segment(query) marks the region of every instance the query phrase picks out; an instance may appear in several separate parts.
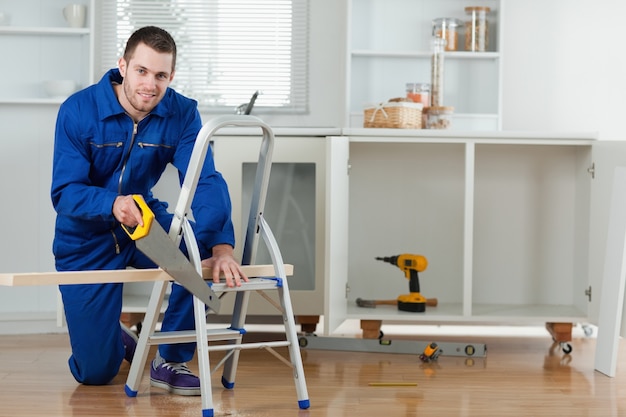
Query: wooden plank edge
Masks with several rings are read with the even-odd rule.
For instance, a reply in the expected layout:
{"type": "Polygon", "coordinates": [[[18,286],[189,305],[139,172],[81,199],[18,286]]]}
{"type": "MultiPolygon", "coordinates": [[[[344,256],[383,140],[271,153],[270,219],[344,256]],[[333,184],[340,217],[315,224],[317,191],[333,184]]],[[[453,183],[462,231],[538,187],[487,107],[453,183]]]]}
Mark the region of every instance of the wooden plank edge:
{"type": "MultiPolygon", "coordinates": [[[[98,270],[90,271],[76,271],[54,272],[32,273],[0,273],[0,286],[25,286],[77,284],[113,283],[140,282],[171,281],[172,279],[166,272],[159,268],[153,269],[98,270]]],[[[244,265],[241,270],[249,277],[268,277],[275,276],[273,265],[244,265]]],[[[293,265],[289,264],[284,264],[286,276],[293,276],[293,265]]],[[[203,268],[203,277],[210,280],[212,276],[212,269],[208,268],[203,268]]]]}

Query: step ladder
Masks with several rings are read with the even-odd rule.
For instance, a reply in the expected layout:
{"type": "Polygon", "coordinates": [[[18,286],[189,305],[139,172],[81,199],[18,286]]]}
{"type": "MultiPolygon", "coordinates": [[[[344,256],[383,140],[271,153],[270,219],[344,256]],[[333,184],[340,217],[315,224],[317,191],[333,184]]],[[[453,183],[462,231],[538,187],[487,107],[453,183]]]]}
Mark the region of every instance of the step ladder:
{"type": "Polygon", "coordinates": [[[267,223],[262,215],[268,186],[274,140],[273,130],[257,117],[246,115],[216,117],[204,125],[198,134],[176,206],[168,236],[178,244],[184,237],[191,261],[202,277],[201,261],[197,244],[187,217],[211,139],[217,131],[225,127],[254,127],[262,129],[262,138],[242,256],[242,265],[254,265],[259,238],[263,239],[271,256],[275,277],[252,277],[240,287],[229,288],[223,283],[211,283],[213,291],[221,297],[228,293],[235,292],[235,300],[230,327],[223,329],[208,329],[205,304],[194,296],[195,331],[156,332],[157,322],[167,289],[168,282],[156,282],[153,287],[136,350],[129,372],[125,392],[130,397],[136,397],[148,357],[151,345],[197,342],[197,346],[203,417],[212,417],[214,413],[212,397],[211,373],[223,366],[222,384],[227,389],[234,388],[236,371],[241,350],[264,348],[288,365],[292,367],[299,409],[308,409],[310,406],[286,274],[286,269],[277,243],[267,223]],[[286,340],[251,343],[242,342],[249,298],[251,290],[258,292],[282,313],[286,340]],[[224,358],[211,371],[209,351],[227,351],[224,358]],[[273,348],[288,346],[289,360],[284,358],[273,348]],[[280,304],[265,295],[264,291],[276,291],[280,304]],[[208,345],[214,341],[225,341],[225,344],[208,345]]]}

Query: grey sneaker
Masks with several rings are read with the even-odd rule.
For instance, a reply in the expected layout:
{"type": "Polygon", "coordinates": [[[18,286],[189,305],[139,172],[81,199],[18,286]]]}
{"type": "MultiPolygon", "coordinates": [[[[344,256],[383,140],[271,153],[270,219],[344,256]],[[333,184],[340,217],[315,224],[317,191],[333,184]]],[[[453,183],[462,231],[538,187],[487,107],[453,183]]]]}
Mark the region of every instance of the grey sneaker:
{"type": "Polygon", "coordinates": [[[197,396],[201,395],[199,378],[192,374],[185,363],[181,363],[165,362],[158,365],[156,360],[153,360],[151,367],[151,386],[164,389],[174,394],[189,396],[197,396]]]}
{"type": "Polygon", "coordinates": [[[131,364],[137,345],[138,339],[134,332],[127,327],[121,323],[121,330],[122,340],[124,344],[125,352],[125,359],[131,364]]]}

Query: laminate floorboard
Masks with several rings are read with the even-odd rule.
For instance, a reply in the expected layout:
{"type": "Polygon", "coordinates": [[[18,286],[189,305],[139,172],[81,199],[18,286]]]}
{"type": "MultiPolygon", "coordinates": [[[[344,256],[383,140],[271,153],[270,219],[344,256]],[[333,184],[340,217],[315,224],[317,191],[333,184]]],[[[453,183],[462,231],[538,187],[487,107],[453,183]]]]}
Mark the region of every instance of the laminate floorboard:
{"type": "MultiPolygon", "coordinates": [[[[539,416],[626,416],[626,344],[621,339],[617,377],[609,378],[593,369],[596,338],[576,337],[571,343],[573,352],[566,356],[557,344],[551,351],[552,341],[546,331],[546,337],[438,336],[434,340],[487,343],[487,358],[440,356],[436,362],[425,364],[420,361],[417,354],[365,353],[303,349],[302,353],[311,406],[309,410],[299,410],[291,370],[264,350],[242,351],[234,390],[225,390],[220,383],[221,371],[212,376],[215,416],[330,417],[375,416],[460,416],[534,417],[539,416]],[[369,386],[373,382],[398,383],[415,382],[417,386],[369,386]]],[[[69,343],[67,334],[46,334],[42,335],[0,335],[0,416],[14,417],[33,416],[141,416],[160,417],[201,416],[201,397],[180,397],[150,387],[148,372],[144,374],[138,396],[131,399],[123,393],[129,366],[125,361],[116,379],[107,386],[84,386],[76,383],[68,370],[69,343]]],[[[248,338],[276,338],[274,334],[249,334],[248,338]]],[[[211,358],[214,365],[224,354],[216,351],[211,358]]],[[[198,369],[195,359],[189,367],[198,369]]],[[[280,347],[279,352],[286,354],[286,349],[280,347]]],[[[415,340],[428,340],[421,336],[415,340]]]]}

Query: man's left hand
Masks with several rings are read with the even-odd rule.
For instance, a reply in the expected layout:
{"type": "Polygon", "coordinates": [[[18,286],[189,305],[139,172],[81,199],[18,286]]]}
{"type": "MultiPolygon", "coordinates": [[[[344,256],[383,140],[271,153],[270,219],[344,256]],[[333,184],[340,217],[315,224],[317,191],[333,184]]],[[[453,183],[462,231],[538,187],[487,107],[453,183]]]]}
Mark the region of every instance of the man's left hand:
{"type": "Polygon", "coordinates": [[[217,283],[221,280],[219,279],[222,272],[226,279],[226,284],[228,287],[241,286],[241,282],[248,282],[248,278],[243,272],[239,263],[235,259],[233,255],[233,247],[227,244],[222,244],[212,247],[212,257],[209,258],[202,261],[202,266],[205,267],[212,268],[213,282],[217,283]]]}

